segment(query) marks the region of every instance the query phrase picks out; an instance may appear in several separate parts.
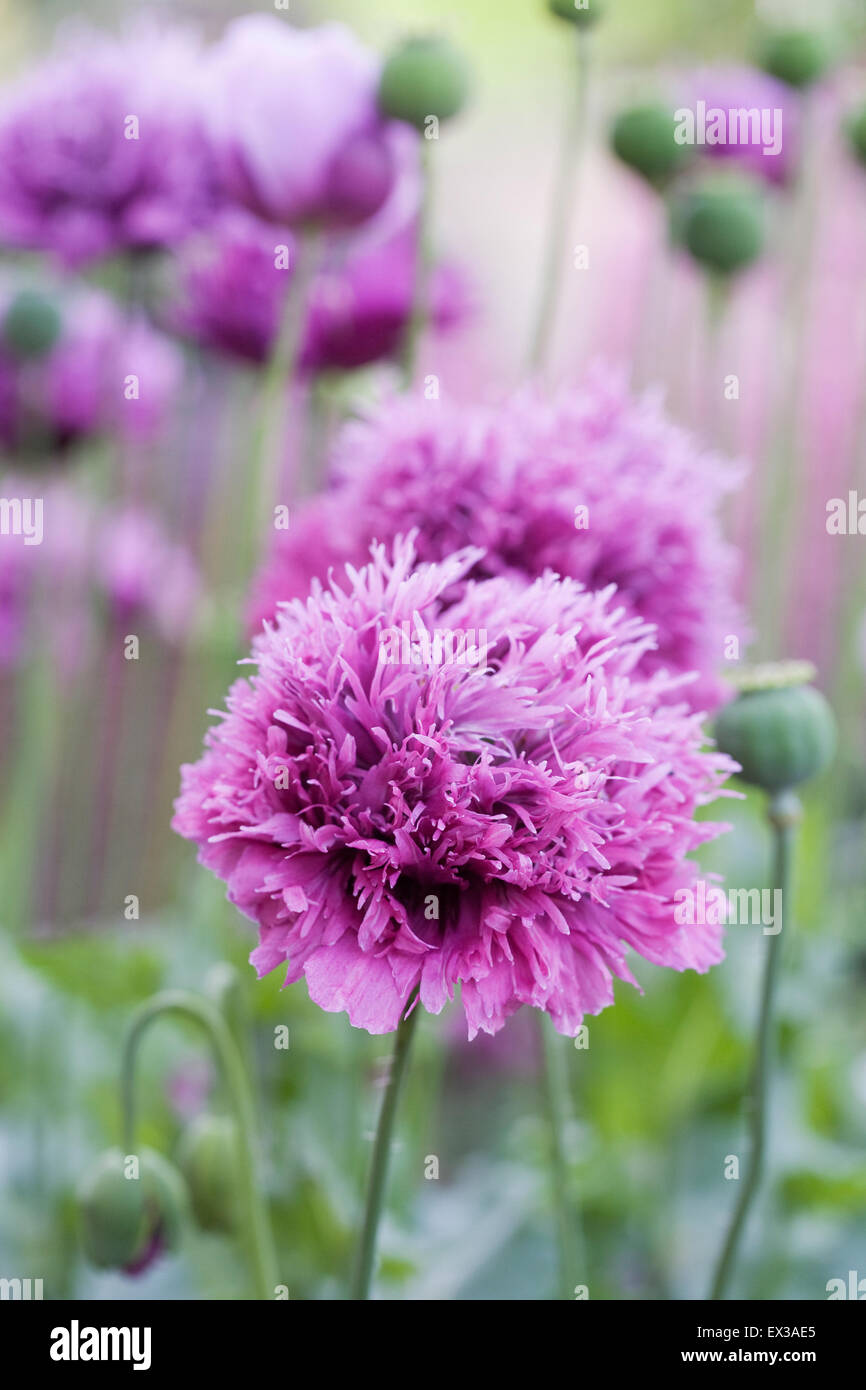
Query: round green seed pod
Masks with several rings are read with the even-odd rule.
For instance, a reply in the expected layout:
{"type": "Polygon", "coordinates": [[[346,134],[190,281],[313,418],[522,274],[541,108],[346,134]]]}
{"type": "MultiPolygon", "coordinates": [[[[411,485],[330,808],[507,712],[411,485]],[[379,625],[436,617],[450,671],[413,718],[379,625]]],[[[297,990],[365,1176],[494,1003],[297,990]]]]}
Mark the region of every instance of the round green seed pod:
{"type": "Polygon", "coordinates": [[[716,721],[715,736],[718,747],[740,763],[742,780],[773,794],[798,786],[826,769],[834,756],[837,738],[835,717],[825,697],[812,685],[802,683],[803,665],[796,663],[789,666],[758,668],[753,679],[744,681],[739,695],[721,711],[716,721]]]}
{"type": "Polygon", "coordinates": [[[381,75],[378,93],[378,108],[384,117],[405,121],[423,131],[428,117],[435,116],[440,122],[450,119],[461,111],[467,102],[471,85],[468,68],[460,53],[445,38],[431,37],[413,37],[387,59],[381,75]]]}
{"type": "Polygon", "coordinates": [[[690,161],[693,153],[689,148],[676,142],[674,113],[661,105],[643,104],[623,111],[615,118],[611,131],[611,146],[618,158],[656,188],[663,188],[676,173],[690,161]]]}
{"type": "Polygon", "coordinates": [[[182,1180],[171,1164],[155,1151],[145,1149],[138,1156],[138,1176],[127,1175],[130,1169],[129,1157],[115,1147],[103,1154],[81,1184],[78,1196],[80,1210],[82,1243],[88,1259],[99,1268],[128,1268],[139,1261],[157,1234],[161,1248],[173,1248],[179,1238],[186,1198],[182,1180]]]}
{"type": "Polygon", "coordinates": [[[62,324],[60,312],[51,298],[35,289],[22,289],[14,297],[6,309],[2,324],[2,337],[4,345],[18,358],[26,359],[44,357],[52,348],[60,335],[62,324]]]}
{"type": "Polygon", "coordinates": [[[603,0],[548,0],[548,9],[556,17],[571,23],[579,27],[592,27],[603,15],[603,0]]]}
{"type": "Polygon", "coordinates": [[[240,1186],[237,1125],[226,1116],[204,1114],[198,1117],[188,1126],[181,1138],[178,1153],[178,1162],[188,1186],[193,1213],[199,1226],[206,1231],[232,1232],[237,1226],[237,1196],[240,1186]]]}
{"type": "Polygon", "coordinates": [[[671,228],[674,239],[684,246],[691,256],[709,271],[722,275],[730,275],[747,268],[762,254],[765,242],[765,226],[764,205],[760,195],[751,185],[723,183],[702,185],[689,190],[682,199],[673,201],[671,211],[671,228]]]}
{"type": "Polygon", "coordinates": [[[833,46],[827,35],[804,29],[792,29],[772,33],[765,38],[759,49],[759,64],[765,71],[795,89],[807,89],[821,79],[831,64],[833,56],[833,46]]]}

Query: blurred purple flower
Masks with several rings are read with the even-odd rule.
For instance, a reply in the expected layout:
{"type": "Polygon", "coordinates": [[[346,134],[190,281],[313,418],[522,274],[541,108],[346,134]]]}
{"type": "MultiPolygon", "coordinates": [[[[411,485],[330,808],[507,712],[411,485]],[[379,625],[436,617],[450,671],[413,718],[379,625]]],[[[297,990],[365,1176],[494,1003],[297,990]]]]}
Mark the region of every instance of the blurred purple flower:
{"type": "Polygon", "coordinates": [[[87,577],[90,553],[91,506],[64,483],[40,481],[35,489],[33,478],[6,474],[0,478],[0,493],[6,499],[32,499],[36,493],[41,502],[42,536],[40,545],[26,544],[23,535],[0,534],[0,671],[15,669],[46,642],[60,673],[70,676],[87,661],[92,616],[87,577]]]}
{"type": "Polygon", "coordinates": [[[42,538],[40,544],[26,544],[23,535],[0,534],[0,669],[13,669],[46,643],[61,674],[71,678],[87,666],[94,636],[97,602],[122,623],[131,619],[147,625],[166,643],[180,643],[188,634],[200,608],[201,581],[193,560],[184,547],[171,539],[153,514],[128,506],[99,506],[64,482],[6,474],[0,482],[0,492],[5,499],[38,497],[42,505],[42,538]]]}
{"type": "Polygon", "coordinates": [[[743,143],[707,144],[700,146],[700,153],[714,159],[733,161],[749,172],[772,184],[780,185],[788,183],[798,167],[800,144],[800,113],[797,94],[789,87],[763,71],[746,66],[704,67],[690,76],[687,101],[693,106],[698,101],[704,102],[708,113],[713,109],[723,111],[727,117],[729,112],[758,112],[758,118],[771,123],[764,135],[773,129],[772,121],[777,120],[780,146],[777,152],[765,151],[763,137],[743,143]],[[777,119],[774,112],[782,112],[777,119]]]}
{"type": "Polygon", "coordinates": [[[280,601],[307,594],[311,579],[348,560],[361,564],[372,538],[388,541],[409,527],[417,527],[420,559],[438,560],[471,543],[483,548],[473,577],[509,574],[532,579],[549,569],[599,590],[613,583],[627,611],[657,626],[658,648],[643,653],[642,670],[700,673],[686,695],[693,708],[711,708],[724,694],[718,675],[727,634],[744,634],[743,622],[732,597],[736,556],[720,531],[719,507],[739,475],[724,459],[704,452],[690,436],[667,419],[653,395],[633,400],[619,378],[596,370],[581,389],[563,392],[548,402],[535,392],[522,392],[495,410],[397,398],[366,419],[347,426],[334,447],[332,492],[298,509],[291,531],[281,533],[254,586],[251,605],[252,627],[274,614],[280,601]]]}
{"type": "Polygon", "coordinates": [[[369,565],[285,608],[253,644],[257,675],[234,683],[222,723],[210,730],[201,762],[185,767],[173,826],[198,845],[200,860],[227,882],[229,899],[259,926],[259,945],[250,958],[262,975],[288,962],[287,984],[305,975],[311,998],[327,1011],[346,1011],[353,1025],[377,1034],[395,1029],[417,987],[423,1008],[438,1014],[459,984],[469,1031],[495,1033],[523,1003],[548,1011],[560,1032],[575,1034],[585,1013],[596,1013],[613,1001],[613,978],[633,979],[624,960],[627,946],[659,965],[705,970],[722,957],[719,928],[683,928],[674,921],[674,893],[693,883],[696,866],[684,856],[721,828],[692,820],[695,809],[713,799],[732,764],[718,753],[703,751],[698,717],[661,699],[673,693],[667,677],[637,678],[634,671],[654,639],[651,628],[616,607],[610,591],[594,594],[549,574],[531,585],[505,578],[465,585],[482,554],[471,548],[437,565],[415,567],[411,541],[396,542],[393,563],[378,546],[369,565]],[[386,647],[405,622],[419,635],[440,629],[488,634],[487,661],[390,661],[386,647]],[[462,587],[463,599],[446,608],[446,596],[462,587]]]}
{"type": "MultiPolygon", "coordinates": [[[[53,347],[42,358],[22,359],[0,344],[0,447],[13,454],[57,454],[94,435],[115,432],[126,439],[150,439],[161,428],[180,387],[184,362],[178,348],[143,319],[127,319],[112,300],[97,290],[53,286],[50,292],[59,306],[63,327],[53,347]]],[[[17,288],[15,280],[0,283],[0,319],[17,288]]]]}
{"type": "Polygon", "coordinates": [[[210,127],[226,191],[234,200],[268,222],[299,227],[305,224],[353,225],[374,214],[387,197],[394,177],[394,160],[388,124],[381,121],[375,104],[380,63],[345,27],[334,24],[298,30],[274,16],[247,15],[232,23],[209,57],[207,74],[210,127]]]}
{"type": "Polygon", "coordinates": [[[96,546],[95,571],[98,582],[118,622],[123,623],[146,617],[167,642],[178,642],[188,632],[196,612],[201,589],[198,571],[187,550],[170,539],[154,516],[130,506],[104,512],[100,518],[96,546]]]}
{"type": "Polygon", "coordinates": [[[204,130],[198,80],[202,60],[196,45],[187,35],[140,26],[119,39],[91,31],[76,31],[47,60],[9,89],[0,108],[0,240],[12,245],[51,251],[66,265],[80,265],[118,252],[174,246],[211,214],[217,197],[212,157],[204,130]]]}
{"type": "MultiPolygon", "coordinates": [[[[220,215],[212,235],[191,242],[179,259],[179,285],[169,310],[169,326],[202,345],[259,364],[270,358],[292,272],[275,266],[275,229],[236,208],[220,215]]],[[[354,369],[394,354],[399,348],[411,312],[414,290],[415,233],[410,225],[383,241],[333,249],[333,253],[311,288],[300,370],[354,369]]],[[[433,323],[440,328],[452,327],[466,312],[469,297],[458,270],[446,265],[435,271],[432,288],[433,323]]],[[[281,232],[282,244],[293,245],[291,233],[281,232]]]]}

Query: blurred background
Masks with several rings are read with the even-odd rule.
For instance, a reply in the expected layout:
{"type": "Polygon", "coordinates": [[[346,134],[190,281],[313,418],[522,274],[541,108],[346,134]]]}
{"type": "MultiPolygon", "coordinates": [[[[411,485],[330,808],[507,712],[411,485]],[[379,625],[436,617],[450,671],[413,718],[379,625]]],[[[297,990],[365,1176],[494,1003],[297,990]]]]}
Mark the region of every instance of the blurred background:
{"type": "MultiPolygon", "coordinates": [[[[133,1275],[97,1271],[81,1256],[74,1191],[95,1155],[119,1141],[118,1058],[131,1009],[161,987],[184,986],[217,997],[226,986],[220,963],[236,966],[236,1024],[254,1079],[282,1279],[292,1298],[340,1298],[352,1248],[386,1045],[310,1005],[302,985],[281,991],[279,972],[258,983],[246,962],[253,934],[169,827],[180,763],[197,757],[210,708],[220,703],[240,653],[236,607],[249,574],[234,542],[260,371],[254,351],[191,325],[184,312],[199,262],[187,246],[132,267],[120,257],[61,268],[39,250],[2,246],[0,308],[19,304],[22,291],[63,306],[66,355],[0,361],[1,493],[55,498],[43,546],[0,550],[0,1276],[43,1278],[46,1298],[244,1299],[251,1291],[234,1234],[188,1229],[179,1248],[133,1275]],[[148,388],[126,411],[116,384],[136,374],[148,388]],[[123,656],[128,633],[141,642],[138,660],[123,656]],[[278,1026],[289,1028],[287,1049],[272,1044],[278,1026]]],[[[701,93],[749,91],[762,32],[793,19],[791,7],[734,0],[609,0],[593,39],[583,168],[568,237],[587,257],[562,273],[547,379],[567,384],[599,360],[662,393],[673,418],[746,465],[727,523],[741,553],[740,591],[755,630],[751,655],[812,659],[843,729],[836,769],[808,793],[779,1009],[781,1052],[770,1123],[771,1174],[750,1229],[738,1292],[749,1298],[825,1298],[827,1281],[866,1267],[866,857],[866,742],[863,738],[866,590],[861,536],[828,534],[827,501],[866,486],[866,172],[845,122],[866,100],[866,12],[860,0],[806,8],[804,22],[832,35],[833,61],[812,89],[786,89],[784,167],[737,169],[762,205],[762,253],[727,282],[721,311],[704,267],[670,240],[670,201],[611,150],[610,127],[620,111],[646,101],[677,108],[701,93]],[[706,386],[736,377],[735,397],[706,386]]],[[[624,984],[569,1061],[574,1118],[566,1138],[592,1299],[702,1299],[733,1197],[724,1157],[743,1150],[743,1101],[764,939],[755,930],[730,928],[726,962],[704,978],[637,965],[643,995],[624,984]]],[[[410,31],[446,32],[474,71],[473,101],[436,150],[433,244],[443,277],[441,308],[421,360],[450,396],[491,401],[524,379],[573,65],[570,37],[539,0],[415,0],[410,16],[399,2],[291,3],[292,25],[341,20],[382,55],[410,31]]],[[[460,1014],[423,1019],[396,1155],[392,1206],[382,1236],[381,1296],[400,1299],[550,1298],[556,1276],[536,1033],[522,1012],[495,1038],[466,1043],[460,1014]],[[432,1155],[439,1177],[418,1181],[432,1155]]],[[[214,1065],[196,1034],[166,1021],[150,1036],[142,1058],[139,1131],[146,1145],[172,1156],[194,1117],[223,1105],[214,1065]]],[[[139,3],[0,3],[0,74],[7,85],[36,70],[71,22],[118,32],[143,13],[139,3]]],[[[338,325],[308,372],[320,448],[357,397],[376,392],[403,325],[395,310],[362,362],[340,361],[338,325]]],[[[725,808],[736,828],[703,857],[735,886],[768,884],[769,847],[759,795],[725,808]]],[[[248,3],[164,0],[148,12],[211,43],[248,3]]],[[[291,436],[282,481],[290,496],[306,441],[291,436]]]]}

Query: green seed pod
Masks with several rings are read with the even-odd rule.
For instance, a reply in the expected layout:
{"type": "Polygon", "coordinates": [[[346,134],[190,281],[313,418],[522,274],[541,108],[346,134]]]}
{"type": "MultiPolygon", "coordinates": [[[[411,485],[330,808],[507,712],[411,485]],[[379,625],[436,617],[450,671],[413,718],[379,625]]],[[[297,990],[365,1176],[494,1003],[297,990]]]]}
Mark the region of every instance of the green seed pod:
{"type": "Polygon", "coordinates": [[[238,1154],[238,1135],[236,1123],[228,1117],[206,1114],[195,1118],[182,1135],[178,1151],[178,1163],[187,1181],[193,1213],[199,1226],[206,1231],[232,1232],[237,1226],[237,1195],[240,1185],[238,1154]]]}
{"type": "Polygon", "coordinates": [[[862,165],[866,166],[866,103],[855,111],[851,113],[845,123],[845,132],[850,147],[855,157],[862,165]]]}
{"type": "Polygon", "coordinates": [[[765,238],[764,205],[760,195],[751,185],[730,183],[726,181],[693,188],[680,199],[674,200],[671,210],[671,228],[674,239],[683,245],[693,258],[710,271],[722,275],[733,274],[751,265],[763,252],[765,238]]]}
{"type": "Polygon", "coordinates": [[[764,39],[759,52],[759,64],[765,71],[795,89],[805,89],[815,84],[825,73],[831,64],[833,56],[833,46],[827,35],[799,29],[775,32],[764,39]]]}
{"type": "Polygon", "coordinates": [[[127,1268],[138,1264],[151,1246],[158,1242],[160,1248],[171,1248],[177,1243],[186,1201],[182,1180],[174,1168],[160,1154],[144,1149],[138,1156],[138,1177],[128,1155],[115,1148],[102,1155],[79,1189],[82,1242],[88,1259],[99,1268],[127,1268]]]}
{"type": "Polygon", "coordinates": [[[60,335],[62,324],[60,312],[53,301],[43,293],[33,289],[22,289],[11,301],[4,316],[2,326],[2,336],[4,344],[15,356],[23,359],[38,358],[46,355],[54,345],[60,335]]]}
{"type": "Polygon", "coordinates": [[[386,117],[404,121],[423,131],[428,118],[432,116],[442,121],[452,118],[462,110],[467,101],[470,88],[469,70],[460,53],[445,39],[434,37],[417,37],[409,40],[391,55],[384,65],[379,85],[378,102],[380,112],[386,117]]]}
{"type": "Polygon", "coordinates": [[[789,663],[757,668],[740,680],[740,694],[720,712],[716,722],[715,737],[719,748],[740,763],[742,780],[773,794],[795,787],[822,772],[832,761],[836,745],[836,725],[833,713],[824,696],[813,686],[806,683],[815,672],[807,663],[789,663]]]}
{"type": "Polygon", "coordinates": [[[657,189],[663,188],[678,171],[690,161],[693,152],[689,147],[678,144],[675,139],[675,122],[673,112],[660,105],[644,104],[621,112],[614,121],[611,132],[611,145],[618,158],[657,189]]]}
{"type": "Polygon", "coordinates": [[[603,5],[602,0],[548,0],[548,8],[554,16],[580,27],[591,28],[603,15],[603,5]]]}

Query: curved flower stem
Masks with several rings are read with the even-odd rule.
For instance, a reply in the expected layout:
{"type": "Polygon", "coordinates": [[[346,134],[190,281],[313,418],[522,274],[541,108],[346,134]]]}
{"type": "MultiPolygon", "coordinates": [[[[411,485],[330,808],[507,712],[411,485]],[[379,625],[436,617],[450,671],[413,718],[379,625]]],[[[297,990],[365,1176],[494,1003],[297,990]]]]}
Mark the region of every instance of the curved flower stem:
{"type": "Polygon", "coordinates": [[[571,1300],[579,1272],[578,1265],[579,1240],[576,1213],[569,1199],[569,1187],[565,1132],[571,1116],[571,1100],[563,1039],[552,1029],[546,1015],[541,1013],[538,1020],[543,1050],[545,1095],[549,1129],[552,1190],[557,1233],[560,1299],[571,1300]]]}
{"type": "Polygon", "coordinates": [[[362,1227],[351,1288],[351,1297],[355,1300],[368,1300],[375,1258],[378,1229],[383,1207],[390,1157],[395,1118],[407,1065],[408,1056],[420,1006],[416,1004],[401,1021],[397,1030],[387,1083],[380,1114],[375,1138],[362,1227]]]}
{"type": "Polygon", "coordinates": [[[276,1280],[276,1259],[267,1207],[259,1185],[254,1143],[255,1115],[252,1095],[241,1057],[228,1025],[219,1010],[207,1000],[186,991],[177,990],[159,993],[140,1006],[132,1018],[125,1041],[121,1073],[123,1140],[126,1152],[134,1152],[135,1124],[135,1069],[138,1051],[144,1033],[157,1018],[171,1014],[193,1021],[205,1030],[220,1066],[237,1123],[239,1172],[244,1213],[243,1232],[258,1299],[273,1299],[276,1280]]]}
{"type": "Polygon", "coordinates": [[[529,370],[539,374],[543,369],[550,349],[569,228],[569,215],[575,199],[584,149],[586,145],[589,81],[590,37],[582,28],[576,26],[574,36],[576,44],[576,61],[570,102],[566,104],[566,117],[548,227],[548,241],[544,261],[542,287],[528,361],[529,370]]]}
{"type": "Polygon", "coordinates": [[[413,380],[420,341],[430,317],[430,286],[432,266],[432,242],[433,168],[432,146],[434,142],[422,135],[420,163],[421,191],[419,208],[414,283],[411,310],[402,347],[403,387],[407,390],[413,380]]]}
{"type": "MultiPolygon", "coordinates": [[[[747,1170],[718,1263],[709,1296],[710,1300],[722,1300],[734,1268],[741,1239],[750,1210],[762,1178],[765,1158],[767,1104],[771,1077],[773,1050],[773,1006],[781,952],[782,931],[770,936],[767,949],[756,1038],[756,1047],[750,1091],[750,1150],[747,1170]]],[[[792,864],[794,840],[801,813],[799,800],[791,791],[778,793],[770,799],[767,816],[774,831],[774,886],[781,890],[783,921],[787,919],[792,886],[792,864]]]]}

